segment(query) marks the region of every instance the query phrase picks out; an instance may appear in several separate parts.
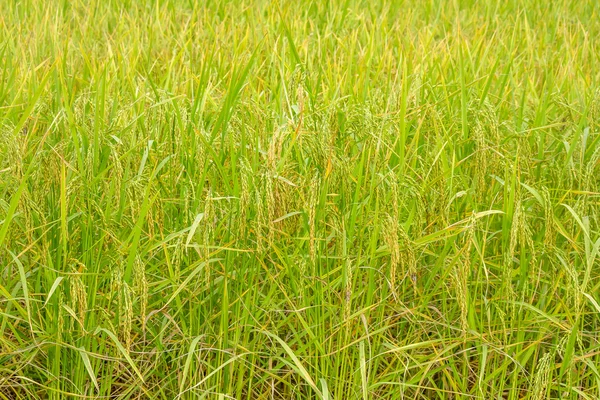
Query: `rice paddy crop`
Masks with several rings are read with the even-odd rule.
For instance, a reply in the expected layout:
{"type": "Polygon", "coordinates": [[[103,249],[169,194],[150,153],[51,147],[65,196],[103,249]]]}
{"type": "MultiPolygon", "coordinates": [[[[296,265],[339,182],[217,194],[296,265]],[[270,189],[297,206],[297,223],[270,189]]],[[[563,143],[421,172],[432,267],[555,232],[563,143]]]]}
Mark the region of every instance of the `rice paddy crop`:
{"type": "Polygon", "coordinates": [[[68,1],[0,0],[0,399],[562,399],[599,399],[600,395],[600,8],[596,1],[365,1],[78,0],[68,1]]]}

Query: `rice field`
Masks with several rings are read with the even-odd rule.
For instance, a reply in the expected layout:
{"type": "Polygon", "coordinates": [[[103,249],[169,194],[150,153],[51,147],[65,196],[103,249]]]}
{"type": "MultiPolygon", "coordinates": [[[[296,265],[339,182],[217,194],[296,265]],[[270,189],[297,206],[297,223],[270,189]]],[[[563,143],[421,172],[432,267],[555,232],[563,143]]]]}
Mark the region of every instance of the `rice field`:
{"type": "Polygon", "coordinates": [[[0,399],[509,399],[600,399],[600,4],[592,0],[419,1],[151,0],[62,1],[0,0],[0,399]]]}

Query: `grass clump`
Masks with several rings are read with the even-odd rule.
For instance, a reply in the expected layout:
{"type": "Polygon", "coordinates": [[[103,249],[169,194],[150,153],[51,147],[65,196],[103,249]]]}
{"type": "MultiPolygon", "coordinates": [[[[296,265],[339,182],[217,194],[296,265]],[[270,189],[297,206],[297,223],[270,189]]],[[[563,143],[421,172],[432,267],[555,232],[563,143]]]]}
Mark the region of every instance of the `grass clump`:
{"type": "Polygon", "coordinates": [[[346,1],[342,2],[220,1],[86,1],[40,3],[3,0],[0,8],[0,399],[118,398],[379,399],[596,399],[600,397],[599,175],[600,171],[599,10],[594,1],[421,2],[346,1]]]}

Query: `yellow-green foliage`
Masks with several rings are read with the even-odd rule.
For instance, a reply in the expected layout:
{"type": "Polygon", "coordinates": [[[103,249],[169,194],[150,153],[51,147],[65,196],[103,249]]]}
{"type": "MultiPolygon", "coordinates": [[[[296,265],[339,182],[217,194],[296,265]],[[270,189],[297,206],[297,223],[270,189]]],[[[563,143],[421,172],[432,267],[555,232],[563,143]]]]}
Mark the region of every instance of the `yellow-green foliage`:
{"type": "Polygon", "coordinates": [[[451,1],[115,0],[61,1],[0,0],[0,399],[116,398],[121,399],[600,399],[600,269],[599,265],[600,119],[600,8],[596,1],[451,1]]]}

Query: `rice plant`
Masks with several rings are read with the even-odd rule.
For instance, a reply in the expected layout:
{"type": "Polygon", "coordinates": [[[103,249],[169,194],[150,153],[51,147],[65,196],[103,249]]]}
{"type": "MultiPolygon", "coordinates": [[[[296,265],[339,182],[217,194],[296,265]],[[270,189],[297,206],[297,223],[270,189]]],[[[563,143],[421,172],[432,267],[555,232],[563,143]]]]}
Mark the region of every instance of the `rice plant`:
{"type": "Polygon", "coordinates": [[[544,399],[600,399],[600,6],[594,1],[376,1],[190,0],[60,1],[0,0],[0,399],[544,399]]]}

